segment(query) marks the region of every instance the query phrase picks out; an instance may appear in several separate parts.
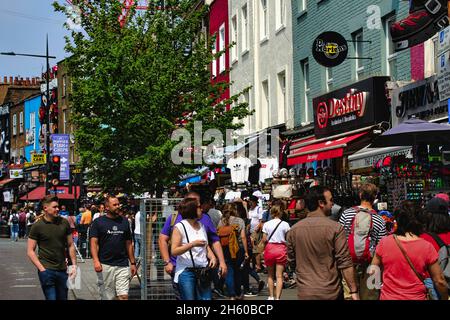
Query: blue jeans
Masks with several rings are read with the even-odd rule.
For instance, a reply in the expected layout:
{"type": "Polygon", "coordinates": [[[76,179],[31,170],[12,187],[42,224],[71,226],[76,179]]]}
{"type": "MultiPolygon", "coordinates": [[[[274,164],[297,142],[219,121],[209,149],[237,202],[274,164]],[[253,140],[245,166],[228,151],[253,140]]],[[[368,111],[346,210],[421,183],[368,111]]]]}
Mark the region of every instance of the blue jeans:
{"type": "Polygon", "coordinates": [[[141,244],[142,238],[140,234],[136,234],[134,235],[135,243],[134,241],[135,249],[134,254],[135,258],[139,258],[140,257],[141,249],[141,244]]]}
{"type": "Polygon", "coordinates": [[[241,296],[242,274],[243,270],[240,269],[241,264],[244,262],[245,256],[244,248],[240,248],[236,255],[236,259],[232,259],[230,252],[228,247],[222,247],[223,249],[224,256],[228,271],[225,279],[225,283],[227,288],[227,293],[229,297],[241,296]]]}
{"type": "Polygon", "coordinates": [[[431,289],[431,294],[433,298],[433,300],[440,300],[440,296],[438,292],[436,290],[434,286],[434,284],[431,278],[426,278],[424,281],[424,283],[427,289],[431,289]]]}
{"type": "Polygon", "coordinates": [[[11,227],[11,240],[14,241],[18,239],[19,227],[19,225],[17,224],[12,224],[11,227]]]}
{"type": "Polygon", "coordinates": [[[48,269],[43,272],[38,272],[38,274],[42,289],[45,296],[46,300],[67,300],[68,296],[68,290],[67,285],[68,275],[66,271],[62,271],[50,270],[48,269]]]}
{"type": "Polygon", "coordinates": [[[206,285],[200,285],[195,276],[194,272],[188,270],[184,270],[179,276],[178,280],[178,284],[181,298],[181,300],[212,300],[211,284],[209,283],[206,285]]]}

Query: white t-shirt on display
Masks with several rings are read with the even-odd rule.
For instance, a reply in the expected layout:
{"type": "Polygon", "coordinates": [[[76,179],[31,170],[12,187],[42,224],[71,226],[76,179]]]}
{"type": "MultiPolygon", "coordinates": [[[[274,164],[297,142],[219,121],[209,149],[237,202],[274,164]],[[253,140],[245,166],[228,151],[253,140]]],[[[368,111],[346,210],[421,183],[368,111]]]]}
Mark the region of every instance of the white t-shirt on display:
{"type": "Polygon", "coordinates": [[[238,157],[236,158],[232,158],[228,161],[227,166],[228,170],[229,168],[231,172],[231,179],[233,183],[244,183],[249,180],[248,179],[249,173],[249,169],[252,165],[251,160],[247,158],[242,157],[238,157]]]}
{"type": "Polygon", "coordinates": [[[181,222],[175,225],[182,237],[182,246],[188,243],[186,235],[187,231],[190,243],[196,240],[202,240],[206,241],[205,247],[195,247],[181,255],[177,256],[175,273],[174,280],[175,283],[178,283],[179,276],[186,268],[193,267],[190,251],[192,252],[193,259],[196,267],[206,267],[208,264],[207,253],[208,239],[205,227],[199,222],[200,226],[200,230],[195,230],[186,220],[182,220],[181,222]],[[183,226],[183,224],[186,229],[186,233],[183,226]]]}
{"type": "Polygon", "coordinates": [[[260,158],[259,160],[261,164],[260,173],[260,182],[265,182],[266,178],[267,179],[273,178],[272,174],[274,171],[279,169],[278,159],[276,158],[260,158]]]}
{"type": "Polygon", "coordinates": [[[249,219],[251,219],[250,224],[250,233],[252,233],[256,228],[259,224],[263,217],[263,211],[260,206],[256,206],[253,210],[249,210],[248,215],[249,215],[249,219]]]}
{"type": "Polygon", "coordinates": [[[276,231],[274,233],[269,241],[269,243],[286,243],[286,234],[290,229],[290,227],[288,223],[284,221],[280,222],[282,221],[278,218],[275,218],[265,223],[263,227],[263,233],[267,234],[267,240],[274,230],[276,231]],[[275,229],[278,226],[276,230],[275,229]]]}

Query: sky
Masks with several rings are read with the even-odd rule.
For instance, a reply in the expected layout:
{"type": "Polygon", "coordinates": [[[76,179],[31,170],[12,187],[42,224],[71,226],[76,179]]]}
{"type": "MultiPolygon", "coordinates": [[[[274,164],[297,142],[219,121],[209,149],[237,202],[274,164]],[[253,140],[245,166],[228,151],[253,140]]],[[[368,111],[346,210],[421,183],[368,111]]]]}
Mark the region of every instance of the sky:
{"type": "MultiPolygon", "coordinates": [[[[48,33],[49,43],[49,54],[56,57],[56,59],[50,59],[50,66],[54,65],[69,55],[64,51],[65,41],[64,36],[71,34],[62,26],[66,19],[65,15],[54,11],[52,4],[55,0],[0,0],[0,52],[10,52],[45,55],[46,49],[46,36],[48,33]]],[[[45,58],[40,58],[0,55],[0,81],[2,82],[4,76],[19,76],[24,78],[40,76],[45,69],[46,62],[45,58]]],[[[58,0],[59,3],[64,4],[66,0],[58,0]]]]}

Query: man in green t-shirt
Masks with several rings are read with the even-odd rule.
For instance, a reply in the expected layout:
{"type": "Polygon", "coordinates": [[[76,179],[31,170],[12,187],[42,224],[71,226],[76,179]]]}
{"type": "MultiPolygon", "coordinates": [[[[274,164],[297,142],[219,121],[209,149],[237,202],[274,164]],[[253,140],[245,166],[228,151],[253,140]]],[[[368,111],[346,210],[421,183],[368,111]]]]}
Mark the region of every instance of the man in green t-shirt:
{"type": "Polygon", "coordinates": [[[59,210],[58,199],[53,196],[46,196],[42,201],[42,206],[45,214],[32,226],[29,236],[27,254],[33,264],[37,267],[39,278],[46,300],[67,300],[68,290],[67,283],[68,277],[67,270],[66,257],[65,253],[67,248],[72,262],[72,267],[69,276],[73,279],[76,275],[76,251],[73,242],[71,229],[68,221],[58,215],[59,210]],[[35,251],[37,246],[39,247],[37,256],[35,251]]]}

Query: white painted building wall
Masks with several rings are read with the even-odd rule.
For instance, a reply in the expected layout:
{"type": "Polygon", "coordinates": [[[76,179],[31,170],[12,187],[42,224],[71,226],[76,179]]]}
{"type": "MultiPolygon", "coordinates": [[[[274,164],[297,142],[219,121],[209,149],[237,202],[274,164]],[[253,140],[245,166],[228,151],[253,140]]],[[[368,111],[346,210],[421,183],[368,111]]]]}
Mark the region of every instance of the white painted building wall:
{"type": "Polygon", "coordinates": [[[251,134],[272,126],[286,123],[287,128],[293,128],[294,124],[292,60],[293,55],[292,40],[291,0],[229,0],[230,37],[231,41],[237,38],[236,49],[231,48],[231,96],[238,93],[251,85],[250,92],[240,99],[249,103],[250,109],[255,109],[255,113],[244,121],[245,127],[242,134],[251,134]],[[244,33],[245,25],[247,26],[248,47],[244,45],[245,37],[244,33]],[[247,10],[247,23],[244,22],[245,6],[247,10]],[[266,16],[266,25],[262,24],[266,16]],[[262,10],[266,3],[266,11],[262,10]],[[237,32],[233,29],[237,25],[237,32]],[[232,35],[237,33],[237,37],[232,35]]]}

